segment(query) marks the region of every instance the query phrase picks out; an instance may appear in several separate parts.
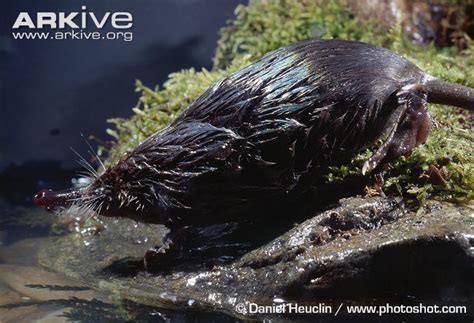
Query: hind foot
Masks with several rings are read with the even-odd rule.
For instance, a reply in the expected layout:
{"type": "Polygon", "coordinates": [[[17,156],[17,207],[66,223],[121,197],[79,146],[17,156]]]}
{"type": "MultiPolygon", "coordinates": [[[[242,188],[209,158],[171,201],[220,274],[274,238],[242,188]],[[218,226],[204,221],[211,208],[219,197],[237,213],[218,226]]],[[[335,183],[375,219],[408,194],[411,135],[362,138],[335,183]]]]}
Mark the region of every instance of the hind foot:
{"type": "Polygon", "coordinates": [[[366,186],[365,188],[366,196],[369,197],[376,196],[380,196],[384,197],[386,196],[384,192],[383,191],[383,187],[385,182],[384,177],[384,172],[381,172],[374,175],[374,180],[372,185],[370,186],[366,186]]]}
{"type": "Polygon", "coordinates": [[[394,110],[391,124],[386,125],[391,129],[387,139],[373,155],[365,163],[361,172],[365,174],[384,164],[396,159],[401,156],[407,156],[414,150],[416,146],[425,141],[429,133],[431,120],[427,107],[426,94],[421,86],[413,85],[402,89],[397,93],[398,101],[398,107],[394,110]]]}

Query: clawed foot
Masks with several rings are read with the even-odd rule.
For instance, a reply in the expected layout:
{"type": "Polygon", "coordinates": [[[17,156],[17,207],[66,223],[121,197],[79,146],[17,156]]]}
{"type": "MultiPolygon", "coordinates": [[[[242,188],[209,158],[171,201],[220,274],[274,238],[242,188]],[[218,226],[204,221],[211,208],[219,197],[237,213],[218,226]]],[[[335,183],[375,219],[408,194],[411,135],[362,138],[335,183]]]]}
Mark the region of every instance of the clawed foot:
{"type": "Polygon", "coordinates": [[[378,167],[399,157],[408,155],[414,150],[416,146],[425,141],[429,133],[431,120],[427,107],[427,95],[422,85],[414,84],[400,89],[397,93],[398,106],[393,111],[388,123],[385,127],[390,130],[384,143],[378,149],[363,165],[362,172],[365,175],[378,167]]]}
{"type": "Polygon", "coordinates": [[[169,267],[172,263],[175,258],[176,260],[175,253],[168,249],[161,247],[154,247],[147,250],[143,258],[145,270],[149,272],[153,272],[160,268],[165,268],[169,267]]]}
{"type": "Polygon", "coordinates": [[[149,272],[155,272],[161,270],[167,269],[178,259],[182,257],[184,250],[184,246],[186,239],[186,234],[184,229],[179,229],[179,230],[170,232],[164,237],[162,246],[150,248],[145,254],[143,259],[144,263],[145,270],[149,272]]]}

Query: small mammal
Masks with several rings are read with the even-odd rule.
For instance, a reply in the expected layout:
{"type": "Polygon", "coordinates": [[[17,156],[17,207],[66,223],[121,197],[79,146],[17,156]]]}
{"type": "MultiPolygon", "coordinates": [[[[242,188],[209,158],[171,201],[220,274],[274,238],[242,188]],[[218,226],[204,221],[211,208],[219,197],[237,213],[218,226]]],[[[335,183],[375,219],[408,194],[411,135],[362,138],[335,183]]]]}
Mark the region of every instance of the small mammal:
{"type": "Polygon", "coordinates": [[[87,186],[59,192],[44,190],[35,195],[34,201],[37,205],[51,209],[76,204],[90,206],[103,216],[131,218],[141,222],[165,224],[171,231],[160,248],[152,248],[145,256],[145,268],[152,268],[179,246],[179,233],[187,226],[206,225],[235,221],[246,214],[238,211],[241,207],[255,203],[270,203],[285,196],[293,196],[305,191],[331,165],[337,165],[349,160],[356,153],[381,138],[385,141],[364,164],[363,172],[368,173],[381,165],[410,152],[427,138],[430,127],[430,117],[426,103],[440,103],[474,110],[474,89],[460,85],[447,83],[425,73],[413,64],[389,50],[360,42],[341,40],[309,40],[275,50],[254,63],[215,83],[198,98],[169,126],[151,135],[132,151],[124,155],[114,166],[107,169],[87,186]]]}

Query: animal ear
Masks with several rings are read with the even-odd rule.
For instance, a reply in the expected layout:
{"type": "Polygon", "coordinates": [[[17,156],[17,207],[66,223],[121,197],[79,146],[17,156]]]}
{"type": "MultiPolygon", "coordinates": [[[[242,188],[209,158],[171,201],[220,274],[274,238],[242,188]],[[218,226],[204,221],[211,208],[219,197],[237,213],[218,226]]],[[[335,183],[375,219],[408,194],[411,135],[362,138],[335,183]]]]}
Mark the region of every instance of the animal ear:
{"type": "Polygon", "coordinates": [[[425,140],[429,132],[430,118],[427,109],[427,94],[422,84],[412,84],[402,88],[396,93],[398,105],[390,117],[387,126],[390,130],[385,141],[369,159],[364,164],[362,170],[363,175],[370,172],[380,165],[410,153],[419,143],[425,140]]]}

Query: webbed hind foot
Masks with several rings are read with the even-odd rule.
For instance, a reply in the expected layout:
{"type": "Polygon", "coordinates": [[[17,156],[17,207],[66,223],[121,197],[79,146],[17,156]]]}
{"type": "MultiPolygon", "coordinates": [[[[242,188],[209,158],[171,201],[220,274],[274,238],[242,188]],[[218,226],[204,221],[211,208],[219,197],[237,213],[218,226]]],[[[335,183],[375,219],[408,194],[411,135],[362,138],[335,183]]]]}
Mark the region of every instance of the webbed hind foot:
{"type": "Polygon", "coordinates": [[[386,140],[379,148],[363,165],[362,173],[365,174],[384,164],[396,159],[401,156],[407,156],[414,150],[416,146],[425,141],[429,133],[431,120],[427,107],[427,95],[422,85],[416,84],[407,86],[398,91],[397,95],[398,101],[398,106],[394,111],[391,120],[391,124],[388,125],[390,131],[386,140]]]}
{"type": "Polygon", "coordinates": [[[374,175],[373,181],[372,185],[368,186],[365,187],[366,196],[369,197],[376,196],[380,196],[384,197],[386,196],[384,192],[383,191],[383,187],[385,182],[384,178],[385,172],[385,170],[374,175]]]}

